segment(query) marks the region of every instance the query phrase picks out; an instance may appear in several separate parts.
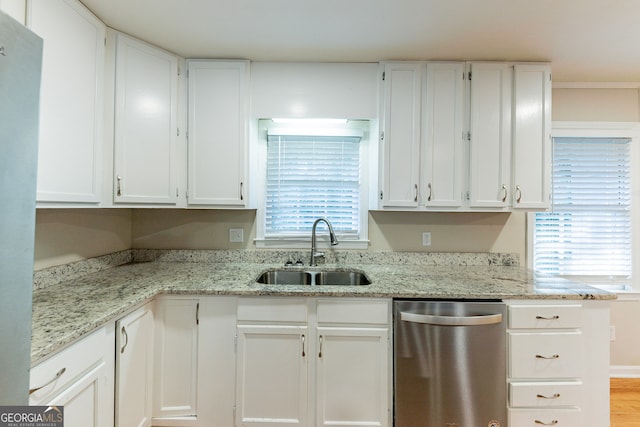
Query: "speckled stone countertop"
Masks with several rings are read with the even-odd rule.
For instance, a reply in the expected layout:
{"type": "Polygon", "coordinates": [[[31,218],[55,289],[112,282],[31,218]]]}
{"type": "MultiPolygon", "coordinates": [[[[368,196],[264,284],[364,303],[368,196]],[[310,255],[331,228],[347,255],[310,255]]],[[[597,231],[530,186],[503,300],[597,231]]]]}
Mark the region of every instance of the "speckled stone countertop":
{"type": "MultiPolygon", "coordinates": [[[[355,268],[366,273],[372,283],[366,286],[264,285],[254,282],[261,272],[268,269],[282,268],[284,262],[275,260],[298,259],[296,253],[213,251],[133,251],[124,257],[119,253],[118,259],[126,264],[95,270],[82,274],[71,272],[68,280],[52,281],[46,286],[38,286],[33,295],[32,351],[30,360],[34,364],[95,329],[117,319],[132,309],[160,294],[188,295],[291,296],[459,299],[615,299],[616,295],[598,289],[560,279],[539,276],[519,266],[517,258],[507,254],[417,254],[396,252],[374,253],[345,252],[327,257],[327,264],[317,267],[337,269],[355,268]]],[[[59,268],[52,273],[59,275],[59,268]]]]}

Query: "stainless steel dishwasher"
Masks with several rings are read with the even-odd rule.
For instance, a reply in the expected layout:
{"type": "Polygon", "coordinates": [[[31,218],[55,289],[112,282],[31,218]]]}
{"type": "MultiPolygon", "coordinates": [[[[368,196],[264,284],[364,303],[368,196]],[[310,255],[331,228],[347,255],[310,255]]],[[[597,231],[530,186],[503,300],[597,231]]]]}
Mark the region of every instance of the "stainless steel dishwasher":
{"type": "Polygon", "coordinates": [[[505,321],[506,305],[500,302],[396,300],[394,306],[394,427],[507,427],[505,321]]]}

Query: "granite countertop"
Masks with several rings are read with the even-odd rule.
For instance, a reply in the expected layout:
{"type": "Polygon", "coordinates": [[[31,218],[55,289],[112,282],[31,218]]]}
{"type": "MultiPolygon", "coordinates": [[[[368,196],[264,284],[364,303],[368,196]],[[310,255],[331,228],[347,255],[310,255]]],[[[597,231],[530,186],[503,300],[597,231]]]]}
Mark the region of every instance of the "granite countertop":
{"type": "Polygon", "coordinates": [[[337,269],[354,268],[365,272],[372,282],[367,286],[264,285],[254,282],[259,274],[266,269],[282,268],[282,263],[260,258],[246,259],[198,253],[174,251],[159,257],[157,253],[145,252],[134,256],[130,259],[154,262],[132,262],[111,268],[77,275],[73,278],[35,290],[33,296],[33,313],[31,362],[34,364],[93,330],[119,318],[132,309],[161,294],[186,295],[292,296],[460,299],[616,299],[615,294],[561,279],[540,276],[522,267],[510,265],[509,257],[487,262],[486,257],[477,262],[465,259],[444,265],[428,260],[415,262],[414,257],[405,255],[386,255],[387,263],[380,263],[354,255],[320,267],[337,269]]]}

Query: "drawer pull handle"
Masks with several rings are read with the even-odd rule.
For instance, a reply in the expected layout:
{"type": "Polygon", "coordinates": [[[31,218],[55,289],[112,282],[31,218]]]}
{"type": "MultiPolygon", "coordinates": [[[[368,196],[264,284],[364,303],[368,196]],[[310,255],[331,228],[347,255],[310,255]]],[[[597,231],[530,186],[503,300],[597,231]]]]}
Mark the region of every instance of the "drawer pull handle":
{"type": "Polygon", "coordinates": [[[555,315],[550,317],[540,316],[539,315],[535,317],[537,318],[535,319],[540,320],[557,320],[561,317],[559,315],[555,315]]]}
{"type": "Polygon", "coordinates": [[[560,395],[559,393],[556,393],[551,396],[546,396],[541,394],[537,394],[536,398],[547,399],[551,399],[549,400],[557,399],[561,396],[560,395]]]}
{"type": "Polygon", "coordinates": [[[306,356],[305,347],[305,336],[303,333],[301,336],[302,349],[302,353],[301,356],[304,357],[306,356]]]}
{"type": "Polygon", "coordinates": [[[537,354],[535,357],[538,359],[552,360],[553,359],[559,359],[560,356],[557,354],[555,354],[551,356],[545,356],[537,354]]]}
{"type": "Polygon", "coordinates": [[[558,420],[552,420],[551,422],[547,423],[539,420],[535,420],[535,424],[546,425],[556,425],[558,424],[558,420]]]}
{"type": "Polygon", "coordinates": [[[35,388],[31,388],[29,391],[29,395],[30,395],[39,390],[49,385],[54,382],[59,378],[66,372],[66,368],[63,367],[63,368],[59,370],[53,378],[44,384],[40,386],[35,388]]]}

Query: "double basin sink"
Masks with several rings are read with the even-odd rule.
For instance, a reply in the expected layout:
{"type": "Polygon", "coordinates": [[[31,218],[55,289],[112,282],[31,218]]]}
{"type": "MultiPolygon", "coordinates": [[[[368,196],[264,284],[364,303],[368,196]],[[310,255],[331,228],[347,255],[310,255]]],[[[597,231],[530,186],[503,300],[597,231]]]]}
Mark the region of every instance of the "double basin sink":
{"type": "Polygon", "coordinates": [[[352,286],[369,285],[371,282],[364,272],[356,270],[303,270],[278,269],[274,270],[268,270],[260,274],[256,280],[257,283],[271,285],[285,285],[338,286],[352,286]]]}

